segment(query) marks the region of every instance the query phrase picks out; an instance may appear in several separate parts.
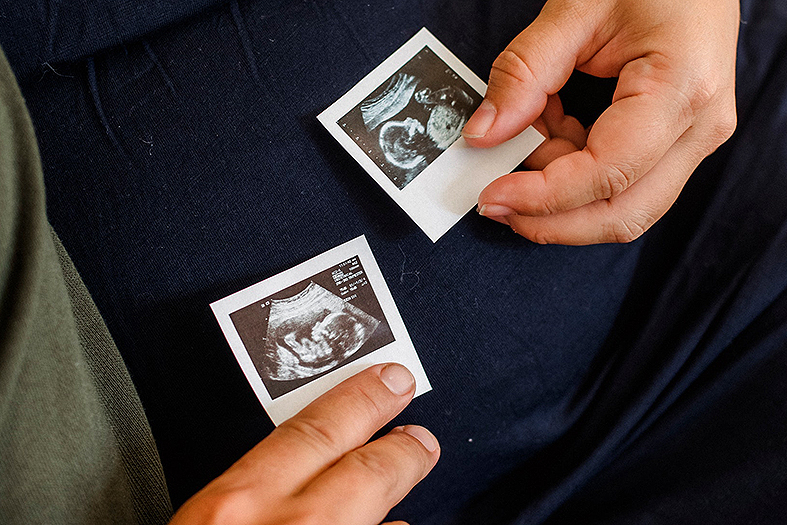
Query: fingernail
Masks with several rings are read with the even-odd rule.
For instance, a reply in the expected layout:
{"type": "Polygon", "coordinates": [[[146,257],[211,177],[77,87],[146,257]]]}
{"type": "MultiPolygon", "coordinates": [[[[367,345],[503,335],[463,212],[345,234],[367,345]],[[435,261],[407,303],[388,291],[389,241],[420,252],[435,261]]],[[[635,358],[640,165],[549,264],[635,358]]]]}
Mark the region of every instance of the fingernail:
{"type": "Polygon", "coordinates": [[[479,214],[486,217],[503,217],[516,214],[516,211],[512,209],[505,206],[494,204],[485,204],[480,206],[478,210],[479,214]]]}
{"type": "Polygon", "coordinates": [[[406,433],[417,439],[429,452],[434,452],[438,449],[439,445],[437,440],[429,431],[422,427],[418,426],[406,426],[403,430],[406,433]]]}
{"type": "Polygon", "coordinates": [[[485,136],[494,123],[497,113],[495,106],[485,98],[476,111],[463,128],[462,135],[466,138],[479,138],[485,136]]]}
{"type": "Polygon", "coordinates": [[[414,378],[410,372],[404,366],[397,364],[389,364],[381,370],[380,377],[382,381],[391,392],[400,396],[408,393],[413,389],[415,382],[414,378]]]}

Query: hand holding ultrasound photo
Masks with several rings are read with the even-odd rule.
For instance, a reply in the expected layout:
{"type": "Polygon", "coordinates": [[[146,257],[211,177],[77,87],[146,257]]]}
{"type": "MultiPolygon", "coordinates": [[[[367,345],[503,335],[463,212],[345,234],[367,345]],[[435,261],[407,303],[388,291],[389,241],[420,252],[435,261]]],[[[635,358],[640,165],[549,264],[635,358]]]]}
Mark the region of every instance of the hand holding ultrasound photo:
{"type": "Polygon", "coordinates": [[[385,281],[363,235],[288,270],[211,304],[213,311],[238,362],[261,403],[276,425],[292,416],[314,399],[348,377],[374,364],[396,362],[407,367],[416,379],[416,396],[432,389],[385,281]]]}
{"type": "Polygon", "coordinates": [[[331,134],[435,243],[475,205],[481,190],[498,177],[510,172],[545,139],[531,126],[509,141],[491,148],[470,148],[461,135],[462,129],[482,101],[487,86],[424,28],[317,117],[331,134]]]}

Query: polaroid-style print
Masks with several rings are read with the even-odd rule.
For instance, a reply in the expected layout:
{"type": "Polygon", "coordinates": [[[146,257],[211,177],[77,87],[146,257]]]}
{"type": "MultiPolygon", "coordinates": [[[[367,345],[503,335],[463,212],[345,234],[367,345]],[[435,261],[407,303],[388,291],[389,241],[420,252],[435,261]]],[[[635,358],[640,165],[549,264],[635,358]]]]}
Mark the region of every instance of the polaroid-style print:
{"type": "Polygon", "coordinates": [[[462,128],[483,99],[487,86],[424,28],[318,117],[327,130],[435,242],[475,205],[480,191],[494,179],[509,172],[530,154],[545,139],[531,126],[516,137],[494,148],[470,148],[461,136],[462,128]]]}
{"type": "Polygon", "coordinates": [[[384,83],[338,121],[339,125],[367,154],[400,191],[435,160],[459,138],[464,125],[484,98],[468,84],[428,47],[424,47],[384,83]]]}
{"type": "Polygon", "coordinates": [[[277,425],[293,415],[315,398],[344,379],[373,364],[384,362],[401,362],[416,376],[416,396],[431,388],[396,307],[364,237],[360,237],[293,268],[214,303],[211,307],[241,367],[263,406],[277,425]]]}

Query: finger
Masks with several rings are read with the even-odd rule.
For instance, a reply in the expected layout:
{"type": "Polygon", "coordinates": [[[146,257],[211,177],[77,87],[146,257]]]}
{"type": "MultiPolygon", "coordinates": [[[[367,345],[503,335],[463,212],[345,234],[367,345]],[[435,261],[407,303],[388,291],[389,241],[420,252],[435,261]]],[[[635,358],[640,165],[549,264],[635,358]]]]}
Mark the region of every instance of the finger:
{"type": "Polygon", "coordinates": [[[521,215],[545,215],[575,208],[597,200],[610,198],[620,194],[643,175],[649,172],[693,122],[695,106],[705,104],[682,92],[680,74],[672,72],[669,81],[662,73],[664,66],[658,64],[659,57],[645,57],[629,64],[623,69],[613,103],[598,119],[589,134],[586,147],[582,150],[559,157],[547,165],[542,172],[512,174],[498,179],[485,188],[479,197],[479,205],[491,204],[508,207],[521,215]]]}
{"type": "Polygon", "coordinates": [[[275,479],[275,491],[283,493],[290,493],[298,489],[348,452],[361,446],[369,440],[372,435],[401,411],[413,397],[415,386],[414,378],[406,368],[397,364],[373,366],[348,379],[321,396],[296,415],[282,424],[236,464],[237,468],[251,469],[249,475],[261,480],[267,486],[275,479]]]}
{"type": "Polygon", "coordinates": [[[533,125],[547,139],[524,160],[525,167],[531,170],[542,170],[551,162],[561,156],[583,149],[586,144],[587,132],[578,120],[564,114],[562,104],[558,95],[548,96],[548,102],[541,117],[535,121],[533,125]]]}
{"type": "Polygon", "coordinates": [[[341,460],[313,481],[300,495],[305,509],[322,509],[327,518],[326,522],[347,525],[377,524],[387,515],[391,508],[404,498],[416,484],[424,478],[437,462],[440,453],[438,441],[429,431],[419,426],[406,426],[395,429],[385,436],[344,456],[341,460]]]}
{"type": "MultiPolygon", "coordinates": [[[[570,141],[561,137],[555,137],[544,141],[523,163],[526,168],[532,170],[542,170],[552,161],[561,156],[578,151],[577,147],[570,141]]],[[[502,202],[506,202],[503,198],[502,202]]]]}
{"type": "Polygon", "coordinates": [[[505,218],[515,232],[536,243],[579,245],[616,242],[630,242],[639,237],[671,207],[691,174],[706,154],[694,139],[695,133],[688,133],[687,137],[679,139],[654,168],[626,191],[613,198],[596,201],[581,207],[552,215],[535,217],[521,216],[510,216],[505,218]]]}
{"type": "MultiPolygon", "coordinates": [[[[585,146],[586,131],[576,119],[565,115],[558,96],[554,95],[549,97],[547,105],[541,117],[532,124],[546,139],[523,163],[527,169],[542,170],[551,162],[557,158],[577,151],[585,146]]],[[[482,193],[479,197],[478,213],[483,216],[501,223],[508,225],[505,216],[516,214],[516,210],[503,205],[495,204],[494,200],[490,203],[486,193],[482,193]]],[[[532,174],[517,173],[506,176],[498,184],[509,182],[516,182],[511,180],[523,176],[532,176],[532,174]]],[[[509,190],[505,189],[500,191],[519,191],[515,186],[509,190]]],[[[488,193],[489,189],[483,191],[488,193]]]]}
{"type": "Polygon", "coordinates": [[[463,134],[469,144],[478,147],[490,147],[503,142],[519,134],[541,114],[547,102],[547,96],[556,93],[567,81],[578,60],[584,60],[583,55],[592,54],[597,46],[593,42],[596,27],[600,27],[598,19],[604,14],[603,10],[592,9],[580,2],[553,2],[547,2],[541,13],[532,24],[516,37],[494,62],[490,74],[489,83],[484,101],[464,127],[463,134]]]}
{"type": "Polygon", "coordinates": [[[561,137],[571,142],[579,150],[583,149],[586,145],[587,141],[588,131],[576,118],[566,115],[559,95],[550,95],[547,99],[547,103],[543,112],[542,118],[548,130],[549,136],[553,137],[561,137]]]}

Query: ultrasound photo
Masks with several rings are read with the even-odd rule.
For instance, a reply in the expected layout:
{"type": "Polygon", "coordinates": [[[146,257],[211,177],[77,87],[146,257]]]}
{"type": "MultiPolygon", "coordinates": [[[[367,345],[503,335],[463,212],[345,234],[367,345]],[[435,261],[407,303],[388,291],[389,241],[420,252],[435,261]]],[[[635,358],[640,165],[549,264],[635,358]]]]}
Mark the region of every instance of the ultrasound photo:
{"type": "Polygon", "coordinates": [[[400,191],[413,180],[443,152],[460,137],[462,128],[482,100],[482,96],[472,88],[426,45],[385,82],[339,120],[339,125],[377,165],[400,191]]]}
{"type": "Polygon", "coordinates": [[[358,257],[353,257],[229,315],[272,399],[276,398],[327,373],[394,341],[394,338],[370,283],[358,257]]]}

